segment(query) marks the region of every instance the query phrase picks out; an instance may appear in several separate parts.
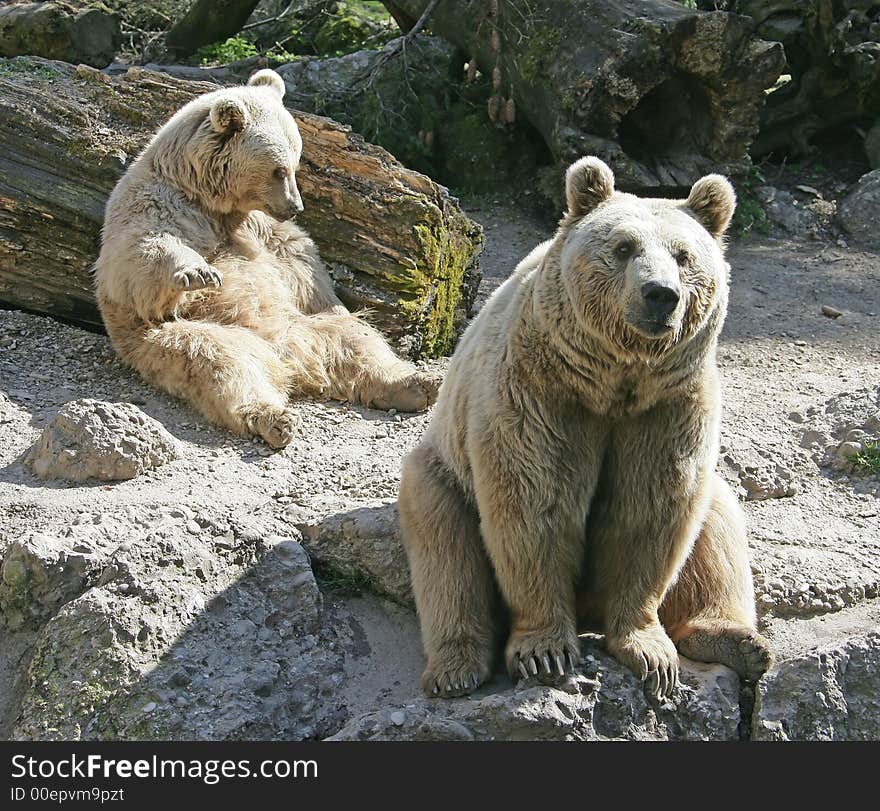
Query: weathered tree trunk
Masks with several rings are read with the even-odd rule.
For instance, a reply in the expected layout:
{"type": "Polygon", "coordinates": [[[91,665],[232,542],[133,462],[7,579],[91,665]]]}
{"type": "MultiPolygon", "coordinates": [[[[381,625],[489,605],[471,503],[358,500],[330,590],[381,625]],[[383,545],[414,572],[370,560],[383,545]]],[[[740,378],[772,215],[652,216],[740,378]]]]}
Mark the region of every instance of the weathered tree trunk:
{"type": "Polygon", "coordinates": [[[784,44],[790,80],[770,95],[761,117],[761,130],[752,150],[757,156],[780,148],[797,155],[808,151],[811,138],[823,130],[855,122],[870,125],[880,119],[880,2],[845,3],[840,0],[738,0],[737,10],[753,19],[759,36],[780,41],[784,44]]]}
{"type": "Polygon", "coordinates": [[[0,57],[13,57],[21,55],[32,55],[101,67],[111,62],[121,41],[119,17],[102,8],[72,8],[60,2],[10,4],[0,8],[0,57]]]}
{"type": "MultiPolygon", "coordinates": [[[[679,190],[709,171],[736,174],[749,166],[748,147],[756,132],[765,89],[773,85],[784,64],[781,46],[754,38],[750,19],[732,14],[697,12],[669,0],[542,0],[532,3],[509,0],[443,0],[430,18],[430,28],[475,58],[482,72],[492,74],[498,68],[499,92],[488,104],[503,118],[512,94],[517,116],[526,118],[540,133],[561,165],[587,153],[597,154],[611,164],[622,187],[637,190],[679,190]]],[[[394,0],[389,6],[415,20],[429,0],[394,0]]]]}
{"type": "Polygon", "coordinates": [[[169,30],[166,39],[167,48],[178,56],[187,56],[193,53],[200,47],[219,41],[223,41],[239,32],[258,4],[260,0],[195,0],[184,17],[169,30]]]}
{"type": "MultiPolygon", "coordinates": [[[[217,87],[203,82],[184,81],[135,67],[115,79],[92,69],[37,59],[0,60],[0,302],[92,326],[100,325],[88,270],[97,254],[106,198],[121,174],[158,126],[190,98],[217,87]]],[[[332,120],[295,112],[304,140],[303,162],[298,178],[306,206],[301,222],[314,238],[335,279],[340,296],[351,307],[370,306],[374,323],[411,357],[449,353],[470,307],[479,278],[474,262],[481,243],[481,228],[466,217],[448,192],[425,176],[404,168],[388,152],[369,144],[332,120]]]]}

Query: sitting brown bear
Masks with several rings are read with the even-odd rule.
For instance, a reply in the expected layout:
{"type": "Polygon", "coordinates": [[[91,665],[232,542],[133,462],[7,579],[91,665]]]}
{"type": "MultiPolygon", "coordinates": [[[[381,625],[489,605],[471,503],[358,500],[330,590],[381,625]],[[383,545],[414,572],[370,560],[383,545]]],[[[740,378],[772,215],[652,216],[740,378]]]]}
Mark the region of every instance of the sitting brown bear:
{"type": "Polygon", "coordinates": [[[727,306],[728,272],[721,241],[735,207],[735,193],[726,179],[712,174],[695,183],[686,201],[644,199],[614,191],[612,170],[592,156],[571,165],[566,180],[568,209],[554,238],[537,247],[495,293],[467,331],[454,355],[426,436],[404,461],[399,507],[427,660],[422,686],[429,695],[460,696],[487,679],[491,671],[497,618],[496,583],[511,618],[505,656],[511,676],[563,677],[579,658],[578,626],[604,629],[608,649],[658,694],[669,695],[678,681],[678,650],[696,660],[724,663],[752,681],[770,665],[769,647],[758,631],[742,513],[728,485],[716,474],[721,403],[715,353],[727,306]]]}
{"type": "Polygon", "coordinates": [[[435,400],[438,381],[397,357],[377,331],[347,311],[338,299],[314,245],[303,230],[286,221],[304,209],[295,180],[303,144],[294,119],[281,103],[285,88],[282,78],[269,69],[253,75],[247,86],[209,92],[186,105],[164,125],[118,183],[107,204],[101,251],[95,267],[98,305],[116,352],[152,384],[187,400],[211,420],[239,434],[258,434],[273,448],[288,445],[299,421],[287,404],[291,394],[349,400],[380,409],[423,410],[435,400]]]}

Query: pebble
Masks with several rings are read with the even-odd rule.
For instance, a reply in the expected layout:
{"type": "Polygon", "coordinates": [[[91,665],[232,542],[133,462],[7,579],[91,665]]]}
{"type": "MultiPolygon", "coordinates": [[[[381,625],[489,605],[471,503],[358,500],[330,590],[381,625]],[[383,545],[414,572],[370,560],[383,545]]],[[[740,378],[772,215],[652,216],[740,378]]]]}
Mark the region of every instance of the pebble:
{"type": "Polygon", "coordinates": [[[821,310],[822,314],[830,318],[838,318],[843,315],[843,312],[835,308],[828,305],[822,305],[821,310]]]}
{"type": "Polygon", "coordinates": [[[151,713],[157,708],[157,704],[154,702],[149,702],[143,707],[142,712],[145,713],[151,713]]]}
{"type": "Polygon", "coordinates": [[[839,459],[849,459],[861,453],[862,448],[860,444],[856,442],[847,441],[844,442],[837,448],[836,455],[839,459]]]}
{"type": "Polygon", "coordinates": [[[404,711],[396,711],[391,713],[390,718],[391,723],[397,727],[401,727],[405,723],[406,717],[404,711]]]}
{"type": "Polygon", "coordinates": [[[196,535],[200,534],[201,528],[196,521],[191,519],[186,524],[186,528],[189,533],[196,535]]]}

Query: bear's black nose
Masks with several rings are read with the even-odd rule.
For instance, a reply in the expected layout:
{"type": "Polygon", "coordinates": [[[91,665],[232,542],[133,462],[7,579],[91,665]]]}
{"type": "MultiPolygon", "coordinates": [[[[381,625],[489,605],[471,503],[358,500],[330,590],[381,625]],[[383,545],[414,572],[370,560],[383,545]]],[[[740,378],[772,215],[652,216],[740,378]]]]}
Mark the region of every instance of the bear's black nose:
{"type": "Polygon", "coordinates": [[[665,319],[676,307],[680,298],[680,292],[678,286],[667,285],[655,282],[647,282],[640,288],[647,308],[651,315],[658,320],[665,319]]]}

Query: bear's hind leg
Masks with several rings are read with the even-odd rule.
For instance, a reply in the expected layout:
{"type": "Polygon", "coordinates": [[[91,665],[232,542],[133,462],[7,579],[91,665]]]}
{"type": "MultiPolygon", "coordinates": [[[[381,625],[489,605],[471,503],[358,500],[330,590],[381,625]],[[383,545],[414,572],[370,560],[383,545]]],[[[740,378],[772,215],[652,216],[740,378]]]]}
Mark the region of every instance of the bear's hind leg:
{"type": "Polygon", "coordinates": [[[167,322],[146,329],[139,341],[125,340],[119,353],[150,382],[171,394],[187,400],[210,420],[238,434],[260,436],[273,448],[285,447],[299,429],[300,419],[287,405],[285,370],[271,346],[249,330],[235,326],[223,326],[207,322],[180,320],[167,322]]]}
{"type": "MultiPolygon", "coordinates": [[[[305,316],[290,325],[286,341],[288,358],[294,366],[302,366],[304,361],[309,369],[319,369],[326,380],[322,394],[334,399],[359,403],[370,408],[411,412],[425,410],[435,401],[441,381],[439,375],[417,371],[412,364],[397,357],[380,333],[368,324],[350,313],[337,311],[305,316]]],[[[294,383],[304,375],[295,369],[293,376],[294,383]]]]}
{"type": "Polygon", "coordinates": [[[747,553],[747,539],[740,508],[726,483],[715,474],[713,501],[700,534],[676,581],[666,594],[659,613],[662,623],[682,655],[697,661],[725,664],[747,681],[754,682],[771,666],[772,658],[769,642],[757,632],[752,578],[747,553]]]}
{"type": "Polygon", "coordinates": [[[404,459],[398,510],[407,552],[427,663],[422,679],[422,688],[428,696],[454,697],[469,693],[490,677],[494,650],[493,612],[495,607],[495,591],[489,564],[481,543],[478,514],[446,467],[429,446],[421,444],[404,459]]]}

